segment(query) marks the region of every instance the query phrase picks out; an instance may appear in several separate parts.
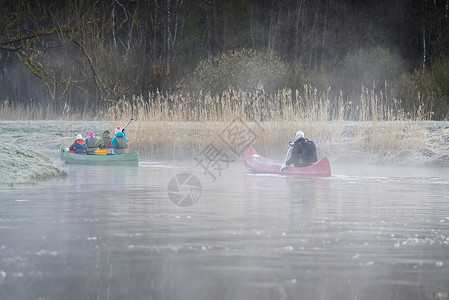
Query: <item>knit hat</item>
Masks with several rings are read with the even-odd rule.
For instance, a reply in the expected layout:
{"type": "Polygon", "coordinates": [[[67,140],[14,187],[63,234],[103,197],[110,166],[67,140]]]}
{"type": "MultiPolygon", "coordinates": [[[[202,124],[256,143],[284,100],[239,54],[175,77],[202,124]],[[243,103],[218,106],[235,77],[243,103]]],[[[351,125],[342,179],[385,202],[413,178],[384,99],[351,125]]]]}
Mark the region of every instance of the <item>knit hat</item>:
{"type": "Polygon", "coordinates": [[[120,127],[119,125],[115,130],[115,134],[122,132],[121,128],[120,127]]]}
{"type": "Polygon", "coordinates": [[[81,134],[77,134],[76,138],[77,140],[82,139],[83,139],[81,134]]]}
{"type": "Polygon", "coordinates": [[[89,134],[89,136],[95,136],[94,132],[92,130],[89,134]]]}
{"type": "Polygon", "coordinates": [[[297,131],[295,135],[295,141],[301,138],[304,138],[304,133],[301,131],[297,131]]]}

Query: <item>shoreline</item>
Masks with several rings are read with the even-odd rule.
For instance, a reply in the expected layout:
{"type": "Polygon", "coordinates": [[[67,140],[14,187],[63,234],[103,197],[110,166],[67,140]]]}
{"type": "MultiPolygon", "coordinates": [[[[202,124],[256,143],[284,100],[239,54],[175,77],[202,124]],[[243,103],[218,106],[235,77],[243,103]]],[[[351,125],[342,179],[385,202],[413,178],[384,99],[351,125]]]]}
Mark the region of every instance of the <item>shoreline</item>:
{"type": "MultiPolygon", "coordinates": [[[[449,121],[346,121],[286,122],[274,121],[258,123],[254,122],[241,122],[237,119],[237,128],[244,129],[255,138],[249,142],[255,149],[266,157],[283,161],[287,147],[287,143],[293,139],[294,133],[298,130],[304,131],[307,137],[316,143],[319,157],[327,156],[331,161],[366,161],[378,164],[382,163],[396,165],[408,164],[449,166],[449,121]]],[[[233,122],[212,122],[142,121],[136,120],[125,130],[130,139],[129,150],[137,150],[142,160],[153,157],[176,160],[192,158],[210,145],[222,149],[226,149],[226,139],[222,136],[225,129],[231,126],[233,122]]],[[[50,156],[58,161],[60,146],[72,143],[76,134],[80,132],[85,136],[92,130],[99,136],[106,129],[110,130],[118,125],[126,124],[129,119],[117,121],[67,121],[57,120],[35,121],[0,121],[3,131],[0,141],[4,144],[19,145],[50,156]]]]}

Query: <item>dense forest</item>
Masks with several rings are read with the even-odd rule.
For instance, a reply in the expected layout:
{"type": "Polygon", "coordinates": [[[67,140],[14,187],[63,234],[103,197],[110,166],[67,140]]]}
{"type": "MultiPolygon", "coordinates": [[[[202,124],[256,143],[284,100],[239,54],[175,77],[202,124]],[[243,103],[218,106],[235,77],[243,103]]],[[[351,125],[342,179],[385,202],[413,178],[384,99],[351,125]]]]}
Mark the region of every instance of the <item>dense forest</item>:
{"type": "Polygon", "coordinates": [[[262,83],[269,94],[285,88],[302,90],[306,84],[341,95],[354,102],[363,85],[400,99],[405,109],[412,109],[419,100],[428,103],[427,108],[434,110],[436,118],[446,118],[449,101],[449,61],[446,57],[449,53],[449,29],[448,24],[449,0],[376,0],[370,1],[348,0],[161,0],[93,0],[42,1],[30,0],[12,1],[0,0],[0,100],[12,107],[19,105],[52,105],[56,110],[68,106],[78,109],[95,110],[126,95],[148,95],[151,91],[219,93],[229,88],[254,89],[262,83]],[[251,77],[244,86],[240,83],[251,77]]]}

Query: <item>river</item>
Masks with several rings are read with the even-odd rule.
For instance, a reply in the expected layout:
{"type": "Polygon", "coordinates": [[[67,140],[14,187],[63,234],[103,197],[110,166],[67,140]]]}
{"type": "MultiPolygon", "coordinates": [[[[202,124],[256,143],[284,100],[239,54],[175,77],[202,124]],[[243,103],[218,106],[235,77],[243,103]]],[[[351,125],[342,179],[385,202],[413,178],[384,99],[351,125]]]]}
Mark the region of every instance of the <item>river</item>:
{"type": "Polygon", "coordinates": [[[214,179],[195,166],[195,161],[141,160],[138,166],[67,166],[68,176],[34,184],[0,188],[0,299],[338,299],[449,299],[449,173],[447,168],[420,168],[333,164],[333,176],[322,178],[251,174],[245,169],[241,160],[234,161],[214,179]],[[192,204],[181,206],[172,201],[180,178],[193,175],[188,189],[184,183],[177,194],[192,193],[192,204]]]}

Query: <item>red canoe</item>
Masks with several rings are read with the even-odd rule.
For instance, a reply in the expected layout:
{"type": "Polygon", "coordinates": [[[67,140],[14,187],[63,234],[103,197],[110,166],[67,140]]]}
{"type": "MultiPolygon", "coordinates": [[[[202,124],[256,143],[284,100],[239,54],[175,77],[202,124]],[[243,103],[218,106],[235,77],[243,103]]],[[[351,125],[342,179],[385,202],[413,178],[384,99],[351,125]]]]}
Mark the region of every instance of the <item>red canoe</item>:
{"type": "MultiPolygon", "coordinates": [[[[257,173],[280,174],[281,165],[271,160],[265,158],[261,156],[250,146],[244,151],[244,162],[246,167],[251,171],[257,173]]],[[[304,167],[288,167],[283,170],[283,175],[296,175],[319,176],[331,176],[331,170],[330,163],[326,157],[318,162],[310,166],[304,167]]]]}

